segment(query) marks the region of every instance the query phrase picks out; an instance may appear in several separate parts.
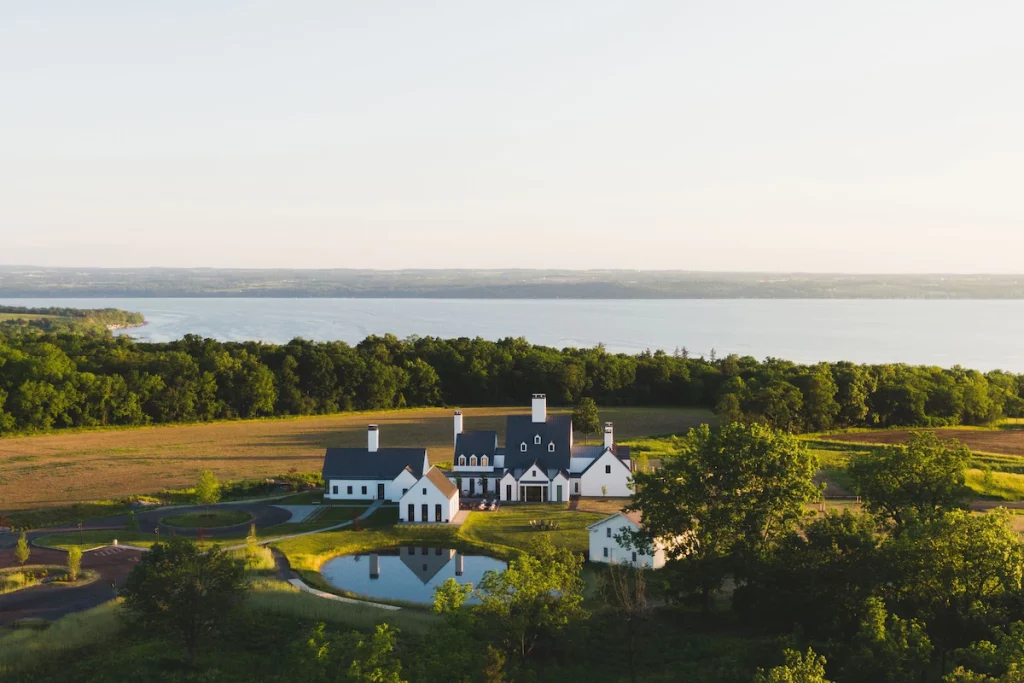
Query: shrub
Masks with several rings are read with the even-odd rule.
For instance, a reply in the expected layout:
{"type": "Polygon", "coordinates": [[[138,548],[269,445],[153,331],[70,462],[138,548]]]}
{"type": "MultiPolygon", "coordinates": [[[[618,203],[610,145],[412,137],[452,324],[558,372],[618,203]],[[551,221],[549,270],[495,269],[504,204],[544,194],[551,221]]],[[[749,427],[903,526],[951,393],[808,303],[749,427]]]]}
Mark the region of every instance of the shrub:
{"type": "Polygon", "coordinates": [[[81,567],[82,552],[80,548],[75,546],[68,551],[67,562],[67,570],[68,580],[72,582],[77,581],[81,567]]]}

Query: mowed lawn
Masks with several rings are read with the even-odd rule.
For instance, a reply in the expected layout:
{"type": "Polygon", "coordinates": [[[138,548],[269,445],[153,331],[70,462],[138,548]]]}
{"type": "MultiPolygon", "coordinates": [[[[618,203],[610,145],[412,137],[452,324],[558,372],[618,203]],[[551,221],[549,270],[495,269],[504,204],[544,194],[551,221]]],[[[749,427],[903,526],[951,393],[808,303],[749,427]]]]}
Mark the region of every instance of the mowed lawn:
{"type": "MultiPolygon", "coordinates": [[[[326,446],[364,446],[366,424],[375,423],[381,427],[381,447],[427,447],[432,462],[446,462],[452,459],[453,437],[452,409],[437,408],[397,411],[350,413],[329,416],[228,422],[200,425],[170,426],[78,432],[0,439],[0,511],[56,506],[85,501],[148,493],[194,484],[201,470],[211,469],[221,481],[279,475],[290,470],[319,471],[326,446]]],[[[712,418],[710,411],[675,408],[611,408],[601,410],[601,421],[614,421],[618,441],[683,432],[712,418]]],[[[503,443],[505,414],[528,414],[529,407],[463,409],[466,430],[496,429],[503,443]]],[[[600,435],[592,435],[589,442],[597,443],[600,435]]]]}

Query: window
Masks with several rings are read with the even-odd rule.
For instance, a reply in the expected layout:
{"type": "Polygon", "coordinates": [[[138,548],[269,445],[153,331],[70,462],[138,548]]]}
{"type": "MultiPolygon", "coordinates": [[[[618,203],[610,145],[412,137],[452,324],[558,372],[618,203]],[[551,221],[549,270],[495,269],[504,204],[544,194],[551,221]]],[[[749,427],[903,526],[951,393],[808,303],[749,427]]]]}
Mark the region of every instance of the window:
{"type": "Polygon", "coordinates": [[[458,464],[461,466],[465,466],[466,464],[466,458],[464,455],[460,455],[458,464]]]}
{"type": "Polygon", "coordinates": [[[477,458],[475,455],[471,455],[469,462],[470,466],[474,467],[477,466],[477,458]]]}
{"type": "MultiPolygon", "coordinates": [[[[442,522],[442,504],[435,504],[435,522],[442,522]]],[[[435,554],[440,554],[440,548],[435,549],[435,554]]]]}
{"type": "Polygon", "coordinates": [[[422,494],[425,495],[426,495],[427,491],[426,487],[422,488],[422,494]]]}
{"type": "Polygon", "coordinates": [[[636,563],[637,559],[637,554],[636,552],[632,552],[632,562],[635,563],[636,563]]]}
{"type": "Polygon", "coordinates": [[[555,445],[553,442],[549,442],[548,449],[549,452],[554,452],[555,450],[555,445]]]}
{"type": "Polygon", "coordinates": [[[521,445],[521,452],[526,452],[527,450],[527,446],[526,442],[522,442],[521,445]]]}
{"type": "Polygon", "coordinates": [[[367,488],[366,486],[362,486],[361,489],[361,493],[362,495],[366,495],[367,493],[367,488]]]}
{"type": "Polygon", "coordinates": [[[408,488],[403,488],[402,492],[403,496],[408,492],[408,488]]]}
{"type": "Polygon", "coordinates": [[[610,527],[607,527],[606,530],[606,537],[611,538],[612,536],[612,531],[610,527]]]}
{"type": "Polygon", "coordinates": [[[579,494],[579,482],[577,481],[578,482],[574,482],[574,492],[575,494],[579,494]]]}
{"type": "Polygon", "coordinates": [[[536,445],[540,445],[542,441],[541,437],[539,434],[535,436],[534,444],[535,443],[536,445]]]}
{"type": "MultiPolygon", "coordinates": [[[[421,547],[421,555],[427,555],[429,551],[429,549],[425,547],[421,547]]],[[[424,514],[424,519],[423,520],[423,521],[427,521],[426,515],[424,514]]],[[[424,506],[424,513],[425,513],[426,512],[426,508],[424,506]]]]}
{"type": "Polygon", "coordinates": [[[338,485],[334,485],[333,487],[332,494],[334,495],[338,495],[339,491],[339,487],[338,485]]]}
{"type": "Polygon", "coordinates": [[[353,493],[353,487],[351,486],[347,486],[347,494],[350,495],[353,493]]]}
{"type": "MultiPolygon", "coordinates": [[[[435,555],[437,556],[441,556],[442,554],[442,548],[438,547],[439,548],[435,548],[435,555]]],[[[440,509],[440,506],[438,506],[438,509],[440,509]]]]}
{"type": "Polygon", "coordinates": [[[484,467],[488,466],[489,464],[489,460],[487,456],[483,454],[480,459],[480,465],[484,467]]]}
{"type": "Polygon", "coordinates": [[[603,557],[608,558],[609,556],[609,549],[608,547],[604,547],[603,550],[603,557]]]}
{"type": "Polygon", "coordinates": [[[611,467],[610,465],[606,465],[605,468],[605,473],[607,474],[611,474],[611,467]]]}
{"type": "Polygon", "coordinates": [[[423,572],[427,572],[428,571],[428,567],[427,564],[423,564],[422,566],[422,570],[423,572]]]}
{"type": "Polygon", "coordinates": [[[512,497],[512,486],[510,485],[506,485],[506,501],[511,501],[512,497]]]}

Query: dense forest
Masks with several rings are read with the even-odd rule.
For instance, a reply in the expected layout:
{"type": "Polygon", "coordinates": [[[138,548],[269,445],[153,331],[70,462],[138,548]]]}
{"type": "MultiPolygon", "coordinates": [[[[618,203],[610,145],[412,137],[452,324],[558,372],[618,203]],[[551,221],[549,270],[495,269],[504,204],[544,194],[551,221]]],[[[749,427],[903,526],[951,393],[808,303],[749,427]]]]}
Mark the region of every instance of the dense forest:
{"type": "Polygon", "coordinates": [[[0,297],[324,297],[598,299],[728,299],[732,298],[869,299],[900,298],[929,299],[1024,299],[1024,275],[776,273],[618,270],[450,269],[392,270],[326,269],[127,268],[121,269],[0,266],[0,297]]]}
{"type": "Polygon", "coordinates": [[[504,340],[370,337],[353,347],[342,342],[314,342],[296,339],[284,345],[225,343],[192,335],[166,344],[139,343],[123,337],[17,329],[0,332],[0,433],[105,425],[134,425],[421,406],[521,404],[532,392],[546,392],[553,405],[569,405],[586,396],[603,405],[674,405],[713,408],[728,419],[741,418],[793,432],[864,426],[930,426],[986,423],[1003,416],[1024,416],[1024,376],[997,371],[984,374],[972,370],[896,365],[858,365],[846,362],[799,365],[779,359],[757,360],[749,357],[693,358],[684,349],[673,353],[611,354],[602,348],[558,349],[532,345],[522,338],[504,340]]]}

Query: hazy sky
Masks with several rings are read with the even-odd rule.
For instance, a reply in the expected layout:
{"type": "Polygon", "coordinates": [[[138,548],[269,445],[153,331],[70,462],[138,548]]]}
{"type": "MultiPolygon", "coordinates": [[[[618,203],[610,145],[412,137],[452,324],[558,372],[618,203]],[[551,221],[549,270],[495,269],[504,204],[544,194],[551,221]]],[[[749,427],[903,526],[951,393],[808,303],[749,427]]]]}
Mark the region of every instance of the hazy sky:
{"type": "Polygon", "coordinates": [[[718,270],[1024,272],[1024,3],[1019,0],[665,1],[391,1],[54,1],[0,3],[0,264],[115,266],[668,268],[718,270]]]}

